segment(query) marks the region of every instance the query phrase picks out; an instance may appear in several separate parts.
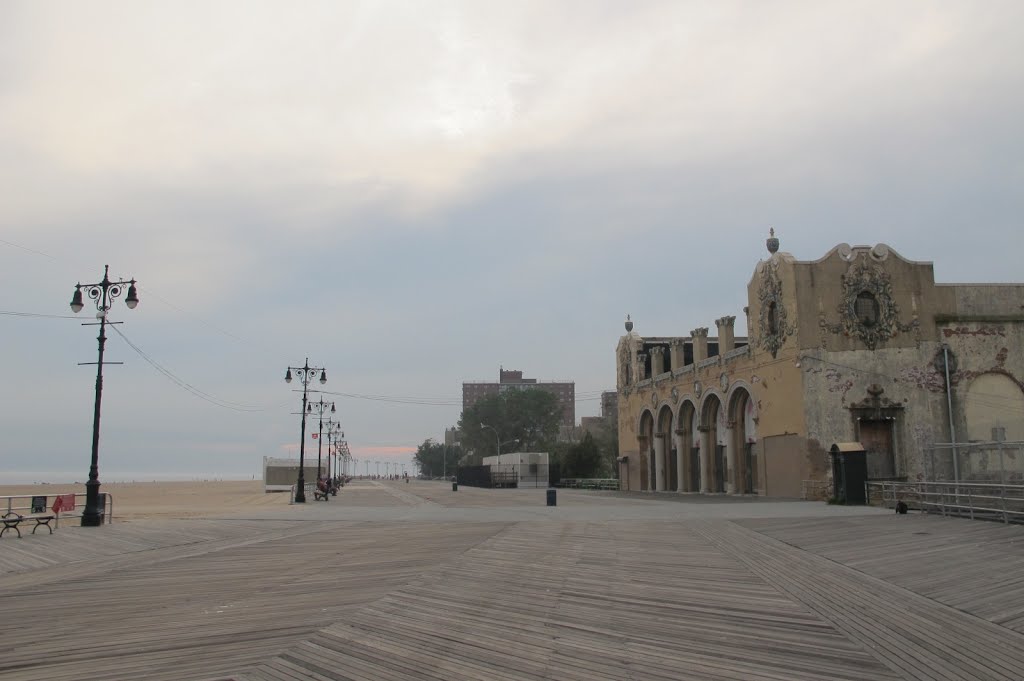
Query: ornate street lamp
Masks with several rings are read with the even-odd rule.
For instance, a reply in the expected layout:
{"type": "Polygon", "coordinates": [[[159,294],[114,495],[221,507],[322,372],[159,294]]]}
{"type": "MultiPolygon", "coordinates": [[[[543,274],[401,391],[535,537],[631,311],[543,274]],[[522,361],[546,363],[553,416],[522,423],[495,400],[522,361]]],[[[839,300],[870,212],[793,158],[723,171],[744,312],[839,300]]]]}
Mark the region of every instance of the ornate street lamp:
{"type": "MultiPolygon", "coordinates": [[[[121,296],[127,284],[126,306],[133,310],[139,302],[135,279],[111,281],[108,276],[109,266],[105,266],[102,282],[92,284],[77,283],[70,306],[74,313],[80,312],[84,307],[82,291],[84,287],[89,298],[93,300],[98,311],[96,316],[99,320],[100,332],[98,338],[98,354],[94,409],[91,460],[88,482],[86,484],[86,505],[81,518],[81,526],[100,526],[104,519],[104,512],[99,503],[98,454],[102,388],[102,370],[104,363],[105,325],[119,322],[107,322],[107,313],[111,308],[113,300],[121,296]]],[[[79,365],[90,365],[95,363],[87,362],[79,365]]],[[[95,323],[86,323],[85,325],[98,325],[95,323]]]]}
{"type": "Polygon", "coordinates": [[[325,369],[316,367],[309,367],[307,358],[303,367],[287,367],[285,383],[291,383],[293,369],[303,385],[301,417],[300,462],[295,499],[295,503],[305,503],[304,454],[304,445],[309,383],[314,379],[316,372],[320,372],[319,380],[321,384],[325,384],[327,379],[325,369]]]}
{"type": "Polygon", "coordinates": [[[326,402],[321,395],[320,401],[311,403],[307,406],[307,410],[311,415],[316,414],[319,419],[318,442],[318,466],[317,473],[319,478],[322,472],[322,465],[321,461],[324,418],[324,414],[329,410],[332,414],[336,412],[335,402],[326,402]]]}
{"type": "Polygon", "coordinates": [[[324,423],[327,426],[325,432],[328,439],[328,477],[332,479],[338,476],[337,449],[337,439],[340,432],[340,423],[334,421],[330,419],[324,423]],[[331,466],[331,457],[335,456],[335,462],[333,472],[331,466]]]}

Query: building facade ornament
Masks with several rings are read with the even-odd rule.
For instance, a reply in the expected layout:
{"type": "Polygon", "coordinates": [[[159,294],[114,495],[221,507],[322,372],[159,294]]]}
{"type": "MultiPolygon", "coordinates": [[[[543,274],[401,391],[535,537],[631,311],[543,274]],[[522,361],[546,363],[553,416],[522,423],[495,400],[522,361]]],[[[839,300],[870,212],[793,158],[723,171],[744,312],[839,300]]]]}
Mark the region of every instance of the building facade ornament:
{"type": "Polygon", "coordinates": [[[775,358],[787,337],[795,333],[795,327],[789,322],[782,295],[782,283],[777,271],[778,261],[774,259],[764,264],[761,270],[761,281],[758,293],[760,310],[758,346],[767,351],[775,358]]]}
{"type": "Polygon", "coordinates": [[[721,391],[722,389],[723,393],[727,392],[730,384],[729,379],[727,373],[723,372],[720,376],[719,380],[721,391]]]}
{"type": "Polygon", "coordinates": [[[698,398],[702,395],[703,387],[701,381],[698,380],[694,382],[693,390],[696,397],[698,398]]]}
{"type": "MultiPolygon", "coordinates": [[[[899,308],[893,297],[890,275],[879,265],[874,264],[865,256],[855,260],[842,278],[843,289],[837,309],[839,313],[839,323],[828,322],[823,310],[820,314],[819,325],[823,331],[859,339],[869,350],[875,350],[880,344],[902,332],[916,331],[920,324],[916,317],[909,323],[901,323],[899,308]]],[[[872,250],[872,257],[879,261],[889,254],[885,249],[881,257],[872,250]]]]}

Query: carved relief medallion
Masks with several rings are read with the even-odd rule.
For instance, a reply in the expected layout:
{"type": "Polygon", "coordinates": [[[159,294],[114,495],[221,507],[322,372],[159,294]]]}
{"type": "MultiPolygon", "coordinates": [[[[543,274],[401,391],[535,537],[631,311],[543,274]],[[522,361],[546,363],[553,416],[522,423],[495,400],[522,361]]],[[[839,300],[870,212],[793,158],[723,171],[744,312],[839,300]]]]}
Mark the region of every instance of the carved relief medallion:
{"type": "Polygon", "coordinates": [[[842,278],[843,290],[840,303],[837,308],[840,318],[839,323],[829,323],[822,312],[819,324],[823,330],[856,338],[873,351],[880,344],[902,332],[908,332],[918,327],[918,319],[904,325],[899,319],[899,308],[893,297],[890,276],[881,266],[870,262],[867,257],[861,257],[854,262],[842,278]]]}
{"type": "Polygon", "coordinates": [[[761,281],[758,294],[760,304],[759,331],[758,345],[775,357],[787,338],[795,332],[795,327],[788,321],[786,309],[782,297],[782,283],[777,271],[778,264],[776,260],[771,260],[764,264],[761,273],[761,281]]]}
{"type": "Polygon", "coordinates": [[[693,389],[696,397],[698,398],[701,396],[703,388],[701,381],[695,381],[693,389]]]}

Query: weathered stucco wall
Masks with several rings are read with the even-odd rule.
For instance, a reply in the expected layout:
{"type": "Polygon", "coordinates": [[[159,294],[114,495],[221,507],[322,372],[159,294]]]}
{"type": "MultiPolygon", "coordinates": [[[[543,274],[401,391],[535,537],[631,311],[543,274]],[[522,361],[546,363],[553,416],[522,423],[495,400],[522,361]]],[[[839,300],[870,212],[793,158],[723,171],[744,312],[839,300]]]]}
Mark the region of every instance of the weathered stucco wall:
{"type": "MultiPolygon", "coordinates": [[[[709,434],[735,428],[739,418],[732,399],[739,384],[749,393],[754,410],[753,466],[757,493],[772,496],[798,496],[804,480],[824,480],[832,475],[828,450],[833,443],[859,440],[869,446],[869,476],[917,479],[928,476],[926,451],[930,445],[951,440],[942,347],[950,349],[953,425],[959,441],[991,438],[1024,439],[1024,285],[935,285],[932,263],[909,261],[882,244],[871,247],[840,244],[818,261],[799,261],[777,250],[778,240],[769,238],[771,257],[758,263],[747,288],[747,349],[678,368],[662,358],[675,352],[682,337],[657,337],[666,350],[653,350],[654,366],[664,370],[654,378],[643,375],[645,340],[632,332],[622,338],[616,351],[619,404],[620,453],[630,459],[625,471],[630,489],[649,489],[656,483],[647,479],[649,457],[656,439],[667,453],[695,429],[679,408],[690,401],[700,409],[699,425],[709,434]],[[704,409],[718,395],[726,420],[709,424],[704,409]],[[672,410],[671,428],[657,419],[664,409],[672,410]],[[646,412],[651,423],[643,433],[638,427],[646,412]]],[[[701,343],[715,341],[700,330],[693,332],[701,343]]],[[[730,437],[730,452],[739,452],[738,437],[730,437]]]]}
{"type": "Polygon", "coordinates": [[[1024,412],[1020,409],[1024,397],[1024,320],[1015,322],[951,322],[940,326],[940,338],[950,347],[952,396],[958,441],[991,439],[991,427],[1004,427],[1006,440],[1024,439],[1024,412]]]}

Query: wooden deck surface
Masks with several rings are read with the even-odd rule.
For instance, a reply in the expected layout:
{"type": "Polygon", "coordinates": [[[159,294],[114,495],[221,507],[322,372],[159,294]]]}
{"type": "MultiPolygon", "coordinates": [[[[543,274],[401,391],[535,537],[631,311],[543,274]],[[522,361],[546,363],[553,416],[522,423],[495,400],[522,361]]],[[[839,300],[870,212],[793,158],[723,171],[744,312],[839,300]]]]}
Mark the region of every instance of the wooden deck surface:
{"type": "Polygon", "coordinates": [[[1024,528],[941,518],[838,511],[816,503],[735,502],[559,491],[559,508],[536,509],[544,491],[450,489],[445,483],[395,484],[363,483],[348,487],[330,502],[223,518],[122,523],[99,528],[61,528],[56,534],[0,540],[0,619],[3,625],[0,679],[352,680],[691,679],[780,681],[924,679],[1024,680],[1024,528]]]}

